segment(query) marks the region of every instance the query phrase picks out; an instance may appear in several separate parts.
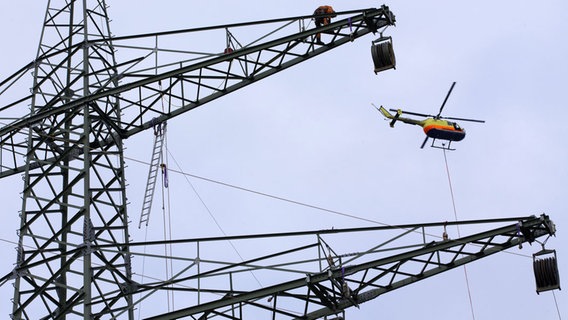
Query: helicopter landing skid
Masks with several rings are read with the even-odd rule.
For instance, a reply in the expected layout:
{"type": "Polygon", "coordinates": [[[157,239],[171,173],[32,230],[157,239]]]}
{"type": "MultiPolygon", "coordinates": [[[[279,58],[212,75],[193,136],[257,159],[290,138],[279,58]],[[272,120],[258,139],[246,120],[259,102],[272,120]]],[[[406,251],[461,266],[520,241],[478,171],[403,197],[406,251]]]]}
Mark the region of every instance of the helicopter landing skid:
{"type": "Polygon", "coordinates": [[[449,140],[442,140],[445,142],[441,142],[437,144],[436,143],[436,139],[433,139],[431,146],[432,148],[436,148],[445,150],[452,151],[457,150],[452,148],[451,147],[451,141],[449,140]],[[447,146],[446,144],[447,141],[447,146]]]}

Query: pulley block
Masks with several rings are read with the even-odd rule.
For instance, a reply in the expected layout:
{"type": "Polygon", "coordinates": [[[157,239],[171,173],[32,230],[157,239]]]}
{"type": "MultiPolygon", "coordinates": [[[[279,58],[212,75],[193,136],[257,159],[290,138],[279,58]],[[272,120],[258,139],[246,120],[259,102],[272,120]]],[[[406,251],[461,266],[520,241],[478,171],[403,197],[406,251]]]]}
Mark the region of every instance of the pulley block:
{"type": "Polygon", "coordinates": [[[560,284],[558,267],[557,263],[556,250],[544,250],[543,250],[533,254],[533,266],[536,284],[536,290],[538,295],[540,292],[547,291],[556,289],[560,289],[560,284]]]}
{"type": "Polygon", "coordinates": [[[392,39],[391,37],[382,37],[372,42],[371,52],[374,65],[374,70],[375,74],[382,71],[395,68],[396,66],[396,61],[393,48],[392,39]]]}

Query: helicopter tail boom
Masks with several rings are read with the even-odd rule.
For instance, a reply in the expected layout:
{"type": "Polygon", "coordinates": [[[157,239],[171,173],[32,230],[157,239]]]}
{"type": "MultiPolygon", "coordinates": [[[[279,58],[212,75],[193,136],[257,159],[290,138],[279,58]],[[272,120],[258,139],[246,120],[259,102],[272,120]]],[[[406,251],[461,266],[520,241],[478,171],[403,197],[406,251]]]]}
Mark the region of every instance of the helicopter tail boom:
{"type": "Polygon", "coordinates": [[[373,105],[375,108],[387,118],[392,120],[390,123],[390,127],[394,127],[394,125],[399,118],[402,113],[401,109],[400,111],[400,108],[394,116],[387,110],[382,106],[379,108],[373,105]]]}
{"type": "Polygon", "coordinates": [[[401,121],[408,124],[418,125],[423,126],[425,122],[424,120],[417,120],[404,117],[400,116],[405,112],[400,109],[391,109],[391,111],[396,111],[396,114],[392,114],[383,107],[377,108],[377,107],[373,105],[380,113],[382,113],[385,118],[391,119],[390,126],[394,128],[394,124],[398,121],[401,121]]]}

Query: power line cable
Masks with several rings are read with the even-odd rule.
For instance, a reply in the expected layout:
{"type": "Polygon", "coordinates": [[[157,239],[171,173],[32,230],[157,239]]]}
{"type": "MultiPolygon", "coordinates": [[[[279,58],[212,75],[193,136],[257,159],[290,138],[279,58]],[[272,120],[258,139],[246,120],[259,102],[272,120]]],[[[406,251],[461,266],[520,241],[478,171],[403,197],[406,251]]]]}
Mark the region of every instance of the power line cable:
{"type": "MultiPolygon", "coordinates": [[[[372,223],[387,226],[391,225],[384,223],[374,220],[366,218],[360,217],[350,214],[329,209],[319,206],[309,204],[266,193],[231,184],[208,178],[203,177],[185,172],[181,170],[171,170],[172,172],[180,174],[186,176],[216,184],[250,193],[277,200],[322,211],[333,214],[359,220],[372,223]]],[[[131,158],[125,157],[127,159],[143,164],[148,164],[142,161],[131,158]]]]}
{"type": "MultiPolygon", "coordinates": [[[[170,172],[179,174],[189,177],[197,179],[211,183],[257,195],[305,207],[332,214],[350,218],[362,221],[384,226],[392,227],[392,225],[378,221],[335,210],[298,201],[267,193],[254,190],[228,183],[185,172],[181,170],[169,170],[170,172]]],[[[532,256],[520,253],[507,251],[502,251],[505,253],[532,259],[532,256]]],[[[125,156],[124,158],[134,162],[146,165],[149,165],[149,163],[125,156]]],[[[441,236],[432,234],[426,234],[436,238],[441,238],[441,236]]]]}

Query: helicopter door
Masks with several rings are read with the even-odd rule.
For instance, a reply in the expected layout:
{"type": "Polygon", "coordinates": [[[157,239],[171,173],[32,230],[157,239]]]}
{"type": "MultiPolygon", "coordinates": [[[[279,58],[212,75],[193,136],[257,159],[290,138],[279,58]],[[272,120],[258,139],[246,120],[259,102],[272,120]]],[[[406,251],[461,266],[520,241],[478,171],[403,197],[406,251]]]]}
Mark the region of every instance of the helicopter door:
{"type": "Polygon", "coordinates": [[[372,57],[374,64],[374,71],[376,75],[379,72],[393,68],[396,66],[396,62],[391,37],[382,37],[372,42],[371,53],[372,51],[372,57]]]}

